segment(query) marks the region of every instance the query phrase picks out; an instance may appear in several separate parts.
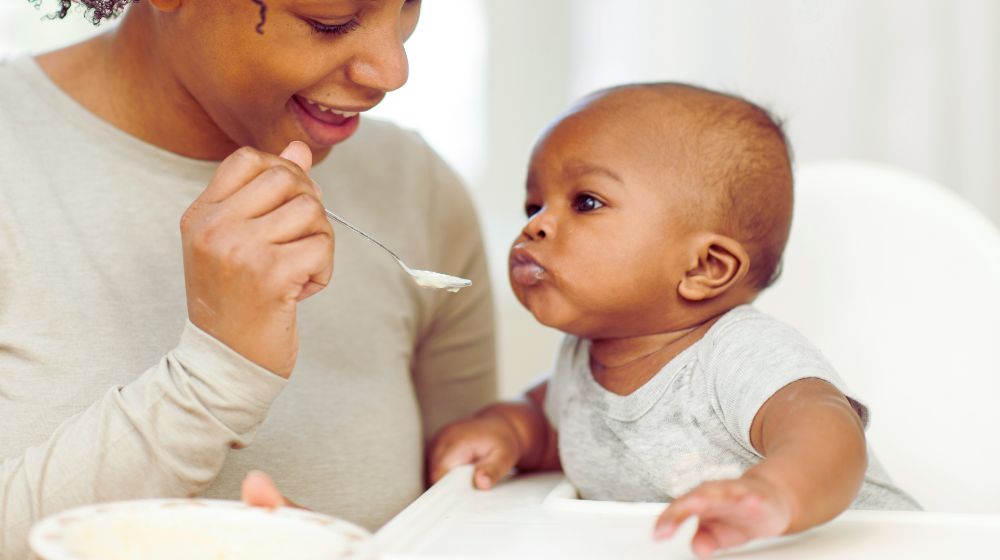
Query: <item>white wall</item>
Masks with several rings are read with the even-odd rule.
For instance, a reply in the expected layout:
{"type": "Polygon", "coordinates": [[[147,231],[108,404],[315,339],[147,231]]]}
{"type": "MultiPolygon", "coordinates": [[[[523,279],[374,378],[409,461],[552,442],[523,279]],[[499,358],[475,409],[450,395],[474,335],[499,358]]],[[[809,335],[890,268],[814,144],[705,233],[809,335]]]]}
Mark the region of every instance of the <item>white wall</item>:
{"type": "MultiPolygon", "coordinates": [[[[788,131],[799,161],[838,157],[871,159],[911,170],[952,188],[1000,223],[1000,3],[993,0],[488,0],[425,0],[421,25],[410,43],[411,83],[389,96],[377,112],[420,130],[468,180],[483,218],[494,274],[501,321],[501,390],[512,395],[548,366],[558,334],[535,324],[513,299],[506,284],[506,248],[522,223],[523,176],[531,144],[539,131],[574,99],[595,88],[615,83],[645,80],[689,81],[749,96],[787,119],[788,131]]],[[[16,48],[40,50],[93,32],[88,23],[43,21],[27,0],[5,0],[0,8],[0,54],[16,48]]]]}

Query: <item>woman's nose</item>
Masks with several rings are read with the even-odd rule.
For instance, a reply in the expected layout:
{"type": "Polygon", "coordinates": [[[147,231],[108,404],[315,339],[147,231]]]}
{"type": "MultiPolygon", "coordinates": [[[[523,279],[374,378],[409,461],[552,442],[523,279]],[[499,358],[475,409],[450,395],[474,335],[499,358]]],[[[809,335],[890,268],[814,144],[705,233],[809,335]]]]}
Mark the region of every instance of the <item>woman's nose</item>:
{"type": "Polygon", "coordinates": [[[393,91],[405,84],[408,78],[408,61],[404,46],[404,37],[400,36],[398,23],[393,25],[384,25],[374,30],[365,43],[365,49],[356,55],[349,67],[349,77],[356,84],[383,92],[393,91]]]}

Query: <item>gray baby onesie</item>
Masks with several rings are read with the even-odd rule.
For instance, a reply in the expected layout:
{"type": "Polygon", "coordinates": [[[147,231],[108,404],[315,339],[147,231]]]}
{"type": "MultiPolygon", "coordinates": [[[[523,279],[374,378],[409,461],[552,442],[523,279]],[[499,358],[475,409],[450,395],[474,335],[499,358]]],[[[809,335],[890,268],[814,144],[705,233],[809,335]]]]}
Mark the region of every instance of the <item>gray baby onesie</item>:
{"type": "MultiPolygon", "coordinates": [[[[683,351],[637,391],[624,396],[607,391],[592,378],[589,362],[589,340],[568,336],[563,340],[544,404],[547,417],[559,434],[559,452],[564,471],[584,499],[662,502],[681,496],[705,481],[737,477],[763,457],[749,443],[750,426],[758,410],[771,395],[790,383],[807,377],[827,380],[848,396],[846,387],[822,354],[797,331],[745,304],[728,312],[715,323],[700,341],[683,351]]],[[[851,507],[859,509],[920,509],[916,501],[894,485],[869,449],[869,465],[862,488],[851,507]]],[[[851,402],[867,426],[868,409],[852,398],[851,402]]]]}

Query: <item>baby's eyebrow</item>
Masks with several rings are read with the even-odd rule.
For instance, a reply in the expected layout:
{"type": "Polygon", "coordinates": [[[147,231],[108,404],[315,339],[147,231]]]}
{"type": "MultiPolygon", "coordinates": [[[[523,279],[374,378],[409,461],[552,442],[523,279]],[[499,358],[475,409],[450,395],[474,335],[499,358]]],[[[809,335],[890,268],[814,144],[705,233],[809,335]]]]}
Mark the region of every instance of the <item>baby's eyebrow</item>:
{"type": "Polygon", "coordinates": [[[623,179],[613,171],[602,166],[576,159],[571,159],[563,166],[563,174],[569,177],[577,177],[590,174],[602,175],[618,182],[624,184],[623,179]]]}

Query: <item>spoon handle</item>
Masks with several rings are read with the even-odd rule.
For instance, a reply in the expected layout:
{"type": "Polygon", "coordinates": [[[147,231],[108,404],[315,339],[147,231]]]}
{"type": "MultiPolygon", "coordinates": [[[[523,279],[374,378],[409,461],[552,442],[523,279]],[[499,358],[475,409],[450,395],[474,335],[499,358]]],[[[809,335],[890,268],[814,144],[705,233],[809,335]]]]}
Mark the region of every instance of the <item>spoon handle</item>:
{"type": "Polygon", "coordinates": [[[332,220],[338,222],[347,227],[376,245],[391,255],[399,264],[403,265],[402,259],[391,250],[380,242],[328,209],[324,208],[327,217],[332,220]]]}

